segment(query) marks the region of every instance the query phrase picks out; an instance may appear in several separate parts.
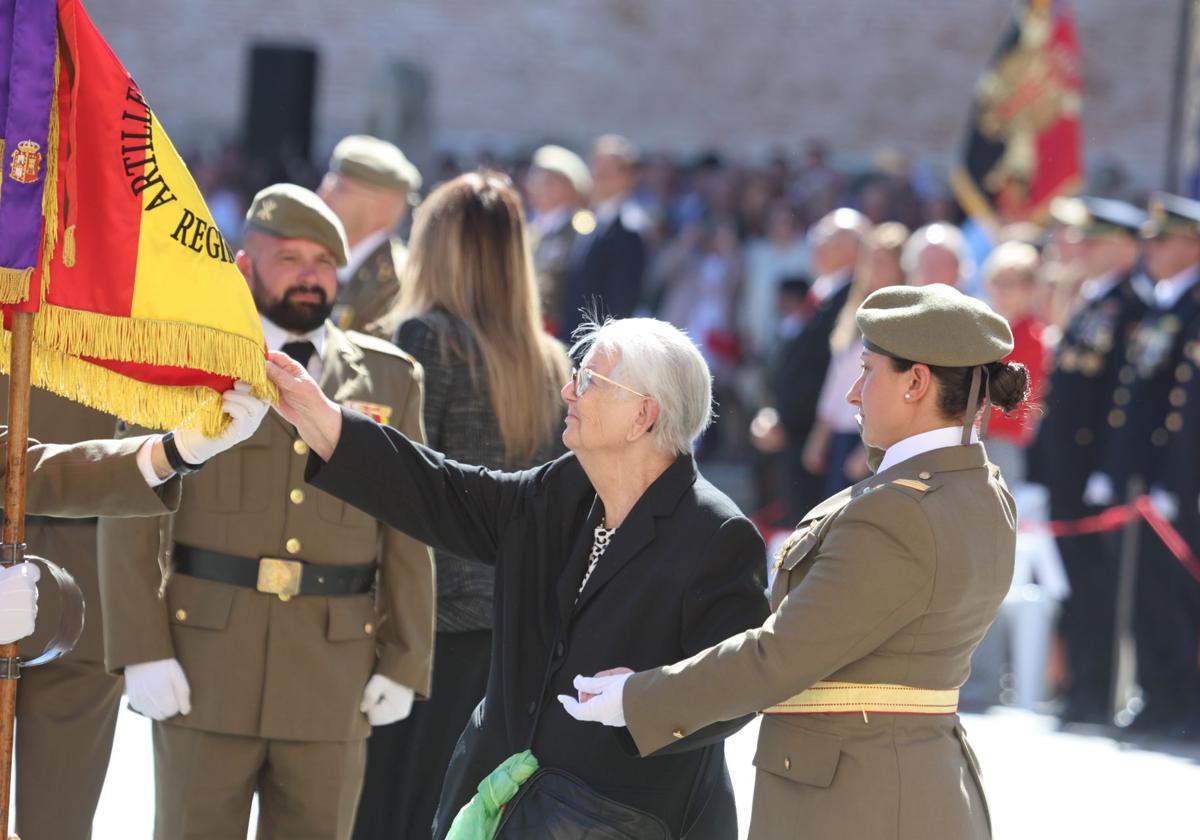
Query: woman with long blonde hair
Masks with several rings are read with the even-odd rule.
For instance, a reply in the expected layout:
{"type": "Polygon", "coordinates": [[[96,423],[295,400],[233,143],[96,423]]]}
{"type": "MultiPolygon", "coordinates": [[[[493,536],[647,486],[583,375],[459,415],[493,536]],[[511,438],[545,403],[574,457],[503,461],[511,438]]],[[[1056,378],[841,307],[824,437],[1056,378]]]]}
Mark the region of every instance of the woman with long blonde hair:
{"type": "MultiPolygon", "coordinates": [[[[560,438],[564,408],[558,391],[571,375],[565,347],[544,332],[521,201],[504,174],[481,171],[460,176],[436,188],[417,209],[396,313],[398,346],[415,357],[424,367],[424,420],[428,445],[458,462],[513,471],[549,461],[564,451],[560,438]]],[[[418,704],[407,721],[374,730],[368,745],[367,771],[354,838],[428,837],[446,768],[457,739],[486,688],[491,638],[494,573],[491,565],[439,551],[435,555],[437,571],[437,631],[433,682],[434,702],[418,704]]]]}

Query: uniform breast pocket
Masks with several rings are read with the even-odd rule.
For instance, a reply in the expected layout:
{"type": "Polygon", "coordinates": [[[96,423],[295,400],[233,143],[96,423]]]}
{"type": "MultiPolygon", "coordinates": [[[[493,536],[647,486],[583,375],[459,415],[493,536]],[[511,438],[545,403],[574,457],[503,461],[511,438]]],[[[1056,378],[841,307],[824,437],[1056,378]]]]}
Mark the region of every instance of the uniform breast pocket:
{"type": "Polygon", "coordinates": [[[263,424],[254,436],[232,449],[217,456],[198,473],[186,480],[184,492],[189,506],[194,504],[198,509],[221,513],[260,513],[269,506],[272,496],[272,474],[273,454],[271,446],[272,424],[268,422],[263,424]]]}
{"type": "Polygon", "coordinates": [[[354,507],[326,493],[316,491],[316,507],[318,515],[325,522],[342,526],[356,528],[363,528],[372,526],[376,520],[354,507]]]}

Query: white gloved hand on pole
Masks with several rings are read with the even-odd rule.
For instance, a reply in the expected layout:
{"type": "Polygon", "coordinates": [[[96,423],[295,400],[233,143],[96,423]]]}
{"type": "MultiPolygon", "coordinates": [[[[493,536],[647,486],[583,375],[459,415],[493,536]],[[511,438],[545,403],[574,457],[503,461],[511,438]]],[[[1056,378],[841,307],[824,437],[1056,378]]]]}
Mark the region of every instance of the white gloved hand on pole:
{"type": "Polygon", "coordinates": [[[1169,492],[1160,487],[1152,487],[1147,494],[1152,506],[1158,514],[1168,521],[1174,521],[1178,515],[1178,501],[1175,494],[1169,492]]]}
{"type": "Polygon", "coordinates": [[[1114,492],[1112,480],[1105,473],[1093,472],[1088,477],[1083,496],[1083,501],[1087,504],[1098,507],[1105,507],[1113,504],[1114,492]]]}
{"type": "Polygon", "coordinates": [[[199,465],[252,436],[257,429],[270,407],[269,403],[251,395],[251,385],[239,379],[233,389],[225,392],[222,396],[224,412],[230,416],[230,421],[222,435],[216,438],[207,438],[199,428],[183,428],[174,431],[174,439],[180,455],[189,464],[199,465]]]}
{"type": "Polygon", "coordinates": [[[403,720],[410,715],[415,696],[415,691],[381,674],[375,674],[369,680],[364,690],[359,710],[367,715],[369,723],[373,726],[383,726],[403,720]]]}
{"type": "Polygon", "coordinates": [[[584,677],[578,674],[572,682],[577,691],[593,696],[584,703],[568,695],[558,695],[558,699],[568,714],[577,720],[600,723],[608,726],[623,727],[626,723],[623,707],[623,691],[625,683],[632,674],[628,672],[600,677],[584,677]]]}
{"type": "Polygon", "coordinates": [[[130,707],[134,710],[158,722],[179,715],[188,715],[191,710],[189,684],[178,659],[171,658],[130,665],[125,668],[125,691],[130,707]]]}
{"type": "Polygon", "coordinates": [[[40,569],[35,563],[23,562],[0,570],[0,644],[9,644],[31,635],[35,627],[37,611],[37,583],[40,578],[40,569]]]}

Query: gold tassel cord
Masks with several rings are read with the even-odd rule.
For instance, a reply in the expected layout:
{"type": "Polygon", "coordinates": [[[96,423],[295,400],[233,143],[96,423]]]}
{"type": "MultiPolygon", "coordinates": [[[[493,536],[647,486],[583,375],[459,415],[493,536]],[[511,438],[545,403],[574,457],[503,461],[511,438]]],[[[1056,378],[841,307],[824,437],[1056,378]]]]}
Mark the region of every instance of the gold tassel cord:
{"type": "MultiPolygon", "coordinates": [[[[46,164],[42,204],[43,216],[42,272],[40,288],[40,299],[44,303],[49,286],[50,276],[50,266],[57,243],[59,218],[58,185],[58,174],[60,135],[59,94],[60,68],[61,55],[60,47],[56,45],[54,68],[54,80],[49,119],[46,164]]],[[[20,300],[27,300],[30,294],[27,284],[20,300]]]]}
{"type": "MultiPolygon", "coordinates": [[[[169,386],[144,383],[75,357],[34,347],[31,374],[32,384],[93,408],[152,429],[199,427],[209,438],[222,434],[230,419],[222,410],[220,394],[205,386],[169,386]]],[[[0,372],[9,373],[11,334],[0,330],[0,372]]]]}

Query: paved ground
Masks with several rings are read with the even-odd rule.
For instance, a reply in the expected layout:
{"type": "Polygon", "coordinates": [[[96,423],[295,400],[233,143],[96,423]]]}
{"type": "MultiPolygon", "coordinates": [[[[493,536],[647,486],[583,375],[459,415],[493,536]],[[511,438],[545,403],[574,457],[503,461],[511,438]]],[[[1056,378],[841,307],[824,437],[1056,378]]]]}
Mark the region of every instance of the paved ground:
{"type": "MultiPolygon", "coordinates": [[[[1017,712],[997,711],[987,715],[965,715],[964,721],[983,766],[997,840],[1154,838],[1160,840],[1200,837],[1200,825],[1193,798],[1200,789],[1200,755],[1173,754],[1126,745],[1099,735],[1066,734],[1055,730],[1053,718],[1017,712]]],[[[122,711],[113,761],[96,818],[94,840],[139,840],[151,838],[153,803],[149,726],[141,717],[122,711]]],[[[728,743],[727,748],[738,797],[739,814],[748,817],[753,784],[752,759],[757,726],[749,726],[728,743]]]]}

